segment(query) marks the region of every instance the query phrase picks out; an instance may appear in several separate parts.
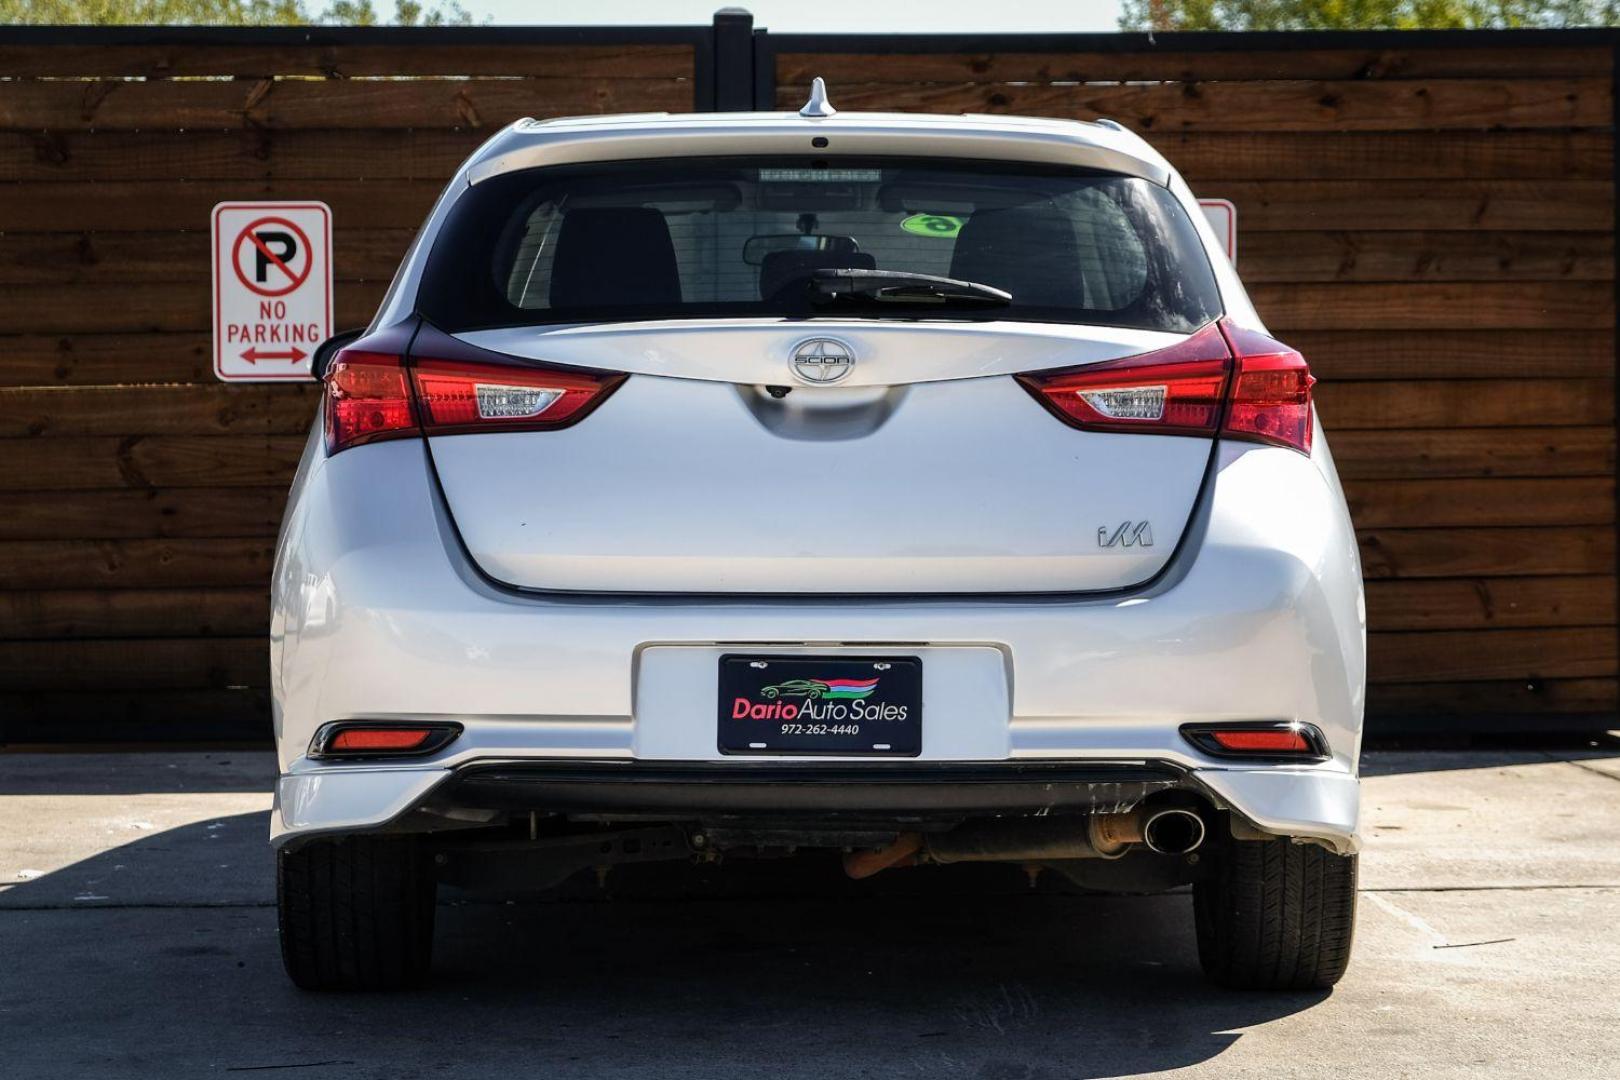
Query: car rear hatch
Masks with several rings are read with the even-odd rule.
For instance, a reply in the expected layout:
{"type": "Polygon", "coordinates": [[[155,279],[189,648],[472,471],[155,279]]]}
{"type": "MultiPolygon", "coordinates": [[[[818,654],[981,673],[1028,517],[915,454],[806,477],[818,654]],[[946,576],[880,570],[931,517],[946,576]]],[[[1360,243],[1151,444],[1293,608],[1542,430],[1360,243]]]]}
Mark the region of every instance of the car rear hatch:
{"type": "Polygon", "coordinates": [[[919,159],[811,156],[642,161],[526,169],[480,180],[453,206],[427,261],[416,303],[427,324],[410,349],[417,376],[440,379],[423,404],[433,463],[465,548],[491,578],[526,589],[637,593],[850,594],[1089,592],[1133,587],[1162,570],[1186,527],[1206,471],[1229,367],[1216,283],[1186,208],[1153,180],[1077,167],[919,159]]]}
{"type": "Polygon", "coordinates": [[[412,352],[460,359],[514,357],[555,365],[631,372],[585,419],[558,430],[432,435],[428,441],[446,500],[468,552],[486,574],[512,586],[545,590],[791,594],[1099,591],[1140,584],[1163,568],[1187,524],[1210,458],[1211,437],[1077,430],[1049,412],[1014,374],[1091,365],[1174,346],[1185,335],[1061,327],[872,325],[664,326],[483,331],[435,341],[428,331],[412,352]],[[854,363],[836,385],[805,385],[794,361],[808,352],[850,356],[854,363]]]}

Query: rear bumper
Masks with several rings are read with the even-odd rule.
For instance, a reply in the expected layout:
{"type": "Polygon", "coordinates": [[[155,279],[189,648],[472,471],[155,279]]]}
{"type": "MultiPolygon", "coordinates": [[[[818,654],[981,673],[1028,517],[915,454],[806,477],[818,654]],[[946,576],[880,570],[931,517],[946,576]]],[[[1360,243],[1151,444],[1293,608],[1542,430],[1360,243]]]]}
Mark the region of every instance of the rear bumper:
{"type": "MultiPolygon", "coordinates": [[[[923,755],[895,769],[952,766],[1017,771],[1041,764],[1165,767],[1267,832],[1319,838],[1344,851],[1355,845],[1356,783],[1365,672],[1363,618],[1356,546],[1324,443],[1311,459],[1280,448],[1226,445],[1183,547],[1159,582],[1133,596],[915,599],[605,597],[517,594],[489,585],[468,563],[436,492],[420,443],[386,442],[305,464],[294,492],[273,578],[272,680],[280,769],[275,838],[377,828],[421,805],[465,770],[509,763],[598,762],[617,768],[704,766],[736,776],[750,765],[716,751],[713,655],[728,651],[916,653],[925,657],[923,755]],[[345,719],[443,719],[462,725],[462,736],[429,760],[362,764],[312,762],[304,753],[320,724],[345,719]],[[1316,765],[1250,766],[1206,756],[1179,736],[1182,723],[1299,719],[1322,729],[1334,756],[1316,765]]],[[[991,784],[971,789],[990,812],[1013,810],[1045,796],[991,784]]],[[[677,809],[703,799],[734,805],[738,793],[668,785],[659,797],[677,809]]],[[[761,768],[839,767],[859,760],[773,761],[761,768]]],[[[778,777],[769,783],[775,797],[822,797],[778,777]]],[[[882,806],[903,807],[904,798],[881,792],[882,806]]],[[[924,786],[900,779],[895,784],[914,794],[924,786]]]]}
{"type": "Polygon", "coordinates": [[[682,820],[741,817],[813,815],[817,820],[914,821],[929,817],[1123,810],[1156,793],[1177,789],[1198,793],[1267,832],[1320,839],[1342,854],[1355,851],[1360,788],[1355,777],[1313,770],[1263,769],[1186,770],[1164,763],[1100,763],[1026,766],[997,763],[932,767],[854,768],[752,766],[670,766],[599,762],[502,762],[451,769],[349,768],[280,778],[272,822],[272,842],[278,844],[326,833],[386,829],[417,808],[519,812],[540,808],[555,812],[636,815],[682,820]]]}

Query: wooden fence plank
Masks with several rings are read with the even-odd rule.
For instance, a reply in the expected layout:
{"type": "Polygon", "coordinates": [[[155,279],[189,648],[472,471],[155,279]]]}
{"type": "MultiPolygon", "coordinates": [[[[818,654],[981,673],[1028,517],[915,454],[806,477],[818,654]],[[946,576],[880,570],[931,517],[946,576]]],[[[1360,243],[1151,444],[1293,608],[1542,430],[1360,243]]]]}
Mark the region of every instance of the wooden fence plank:
{"type": "Polygon", "coordinates": [[[1584,426],[1613,423],[1614,395],[1612,379],[1523,379],[1519,380],[1409,380],[1402,382],[1349,382],[1321,384],[1315,389],[1321,418],[1328,431],[1371,428],[1412,429],[1446,427],[1584,426]]]}
{"type": "Polygon", "coordinates": [[[1523,578],[1480,578],[1410,581],[1371,581],[1365,585],[1369,625],[1381,631],[1590,626],[1611,626],[1615,624],[1617,591],[1615,576],[1583,576],[1523,578]]]}
{"type": "Polygon", "coordinates": [[[249,586],[234,588],[199,588],[111,590],[53,590],[0,592],[0,640],[30,640],[43,639],[249,636],[269,633],[269,600],[266,588],[249,586]]]}
{"type": "Polygon", "coordinates": [[[211,385],[17,388],[0,390],[0,438],[102,435],[164,435],[299,434],[308,431],[321,393],[312,381],[290,385],[211,385]]]}
{"type": "Polygon", "coordinates": [[[239,436],[231,438],[172,436],[103,437],[11,440],[4,445],[7,467],[0,471],[0,491],[65,491],[114,488],[233,487],[287,486],[293,475],[306,439],[298,436],[239,436]]]}
{"type": "Polygon", "coordinates": [[[1574,75],[1607,75],[1612,66],[1607,48],[1440,48],[1254,49],[1178,52],[1173,46],[1133,52],[1058,53],[1054,52],[884,53],[783,52],[776,57],[777,86],[796,90],[808,87],[811,77],[824,76],[839,103],[842,85],[866,82],[905,85],[922,82],[1029,82],[1259,80],[1322,78],[1353,80],[1391,80],[1437,78],[1564,78],[1574,75]]]}
{"type": "Polygon", "coordinates": [[[1187,178],[1195,190],[1226,180],[1470,180],[1487,177],[1502,179],[1611,179],[1614,137],[1607,131],[1539,131],[1353,132],[1150,132],[1147,139],[1187,178]]]}
{"type": "MultiPolygon", "coordinates": [[[[84,231],[12,232],[0,236],[0,284],[81,284],[96,285],[163,282],[186,282],[209,288],[211,272],[210,233],[205,227],[191,231],[109,232],[84,231]]],[[[333,240],[334,277],[340,281],[390,280],[414,236],[414,229],[343,229],[333,240]]],[[[1579,277],[1582,269],[1573,266],[1569,277],[1579,277]]]]}
{"type": "Polygon", "coordinates": [[[1512,180],[1481,177],[1438,184],[1426,181],[1388,180],[1227,181],[1199,185],[1200,197],[1231,199],[1238,208],[1243,235],[1266,231],[1359,230],[1476,232],[1481,230],[1560,231],[1611,231],[1613,187],[1609,182],[1589,180],[1512,180]]]}
{"type": "Polygon", "coordinates": [[[1368,634],[1368,682],[1387,683],[1512,679],[1530,672],[1541,678],[1609,677],[1616,674],[1620,641],[1614,626],[1600,627],[1377,633],[1368,634]]]}
{"type": "MultiPolygon", "coordinates": [[[[694,47],[682,44],[563,45],[469,42],[463,45],[439,43],[433,45],[217,44],[158,43],[141,45],[60,44],[44,47],[15,44],[0,45],[0,69],[11,78],[78,78],[101,76],[161,79],[185,76],[311,76],[337,78],[372,76],[543,76],[555,79],[689,80],[693,75],[694,47]]],[[[1570,52],[1568,73],[1582,72],[1589,61],[1580,52],[1570,52]]]]}
{"type": "Polygon", "coordinates": [[[1615,463],[1615,431],[1609,426],[1542,428],[1464,428],[1403,431],[1373,430],[1329,430],[1329,441],[1339,474],[1346,482],[1379,479],[1392,480],[1455,477],[1492,477],[1613,476],[1615,463]]]}
{"type": "Polygon", "coordinates": [[[278,530],[288,493],[284,486],[259,488],[188,488],[147,490],[0,492],[0,540],[59,540],[135,538],[219,538],[274,537],[278,530]]]}
{"type": "Polygon", "coordinates": [[[1302,351],[1319,377],[1330,380],[1537,377],[1610,377],[1615,371],[1615,341],[1612,329],[1595,330],[1561,330],[1553,344],[1545,331],[1503,329],[1393,330],[1291,330],[1285,335],[1289,343],[1302,351]]]}
{"type": "MultiPolygon", "coordinates": [[[[113,181],[352,179],[356,161],[364,162],[366,179],[419,179],[444,183],[489,133],[438,129],[330,130],[250,128],[232,131],[0,131],[0,180],[113,181]]],[[[1149,140],[1199,189],[1222,181],[1503,179],[1609,180],[1614,140],[1608,131],[1533,131],[1363,132],[1148,132],[1149,140]]]]}
{"type": "Polygon", "coordinates": [[[90,742],[166,742],[243,740],[263,745],[271,739],[270,701],[267,689],[260,687],[179,690],[151,689],[97,691],[67,690],[0,694],[0,743],[67,744],[90,742]]]}
{"type": "MultiPolygon", "coordinates": [[[[1609,78],[1367,80],[1363,81],[1299,80],[1163,83],[908,83],[843,82],[833,99],[844,109],[938,113],[999,113],[1079,119],[1110,118],[1138,131],[1373,131],[1502,128],[1607,128],[1612,122],[1609,78]]],[[[779,84],[775,102],[780,109],[797,108],[805,98],[805,87],[779,84]]],[[[72,109],[56,104],[50,115],[72,116],[72,109]]]]}
{"type": "Polygon", "coordinates": [[[1615,490],[1612,478],[1537,478],[1491,479],[1345,480],[1345,489],[1351,517],[1359,529],[1461,526],[1611,526],[1615,519],[1615,490]]]}
{"type": "MultiPolygon", "coordinates": [[[[6,287],[8,303],[0,306],[0,333],[38,333],[56,331],[107,333],[146,332],[180,332],[206,330],[212,326],[211,291],[194,283],[158,282],[154,283],[19,285],[6,287]]],[[[335,322],[341,328],[367,325],[386,291],[387,279],[363,282],[338,282],[334,288],[335,322]]]]}
{"type": "MultiPolygon", "coordinates": [[[[690,111],[693,99],[691,85],[671,80],[569,78],[399,79],[263,79],[184,81],[55,80],[13,82],[0,97],[0,128],[12,130],[234,130],[254,128],[386,129],[391,128],[477,129],[491,133],[519,118],[645,111],[690,111]]],[[[1568,84],[1578,100],[1566,104],[1560,115],[1583,115],[1593,91],[1576,80],[1568,84]]],[[[1514,112],[1536,110],[1537,102],[1519,101],[1514,112]]]]}
{"type": "MultiPolygon", "coordinates": [[[[428,129],[339,130],[275,130],[252,127],[233,131],[76,131],[46,130],[0,132],[0,180],[75,182],[95,181],[262,180],[353,179],[357,162],[363,162],[366,179],[415,179],[446,183],[463,161],[488,137],[488,131],[428,129]]],[[[1551,157],[1569,158],[1567,170],[1532,174],[1581,178],[1586,151],[1583,144],[1561,152],[1556,146],[1538,147],[1551,157]]],[[[1483,175],[1517,175],[1503,170],[1484,170],[1483,175]]]]}
{"type": "Polygon", "coordinates": [[[1544,716],[1562,713],[1614,713],[1620,704],[1620,681],[1613,678],[1553,679],[1536,676],[1487,681],[1369,684],[1367,715],[1405,718],[1424,716],[1466,718],[1494,715],[1544,716]]]}
{"type": "Polygon", "coordinates": [[[1369,529],[1358,532],[1364,577],[1369,580],[1444,577],[1574,575],[1596,575],[1614,572],[1616,555],[1614,531],[1606,529],[1516,528],[1430,528],[1426,529],[1369,529]]]}
{"type": "Polygon", "coordinates": [[[274,539],[140,539],[93,541],[0,541],[0,589],[205,587],[247,585],[263,588],[268,580],[273,560],[274,539]]]}
{"type": "Polygon", "coordinates": [[[1607,282],[1428,282],[1405,284],[1376,283],[1330,284],[1262,284],[1249,286],[1249,294],[1267,324],[1280,331],[1351,329],[1451,329],[1459,327],[1533,329],[1608,329],[1614,324],[1613,287],[1607,282]]]}
{"type": "Polygon", "coordinates": [[[1244,235],[1240,247],[1239,269],[1247,284],[1319,282],[1612,281],[1614,277],[1614,246],[1610,234],[1595,232],[1270,232],[1258,231],[1244,235]]]}
{"type": "Polygon", "coordinates": [[[211,332],[82,334],[70,333],[58,334],[29,334],[0,336],[0,387],[62,385],[94,386],[140,383],[213,382],[211,332]]]}
{"type": "Polygon", "coordinates": [[[260,687],[268,685],[267,643],[262,635],[242,638],[205,637],[184,639],[43,641],[0,641],[0,685],[11,691],[51,690],[227,688],[233,686],[260,687]]]}
{"type": "Polygon", "coordinates": [[[350,230],[417,229],[445,185],[442,180],[348,179],[319,181],[189,181],[27,182],[15,184],[0,203],[0,232],[139,232],[187,230],[208,234],[211,210],[216,203],[228,200],[321,199],[331,207],[335,224],[334,246],[340,253],[350,230]]]}

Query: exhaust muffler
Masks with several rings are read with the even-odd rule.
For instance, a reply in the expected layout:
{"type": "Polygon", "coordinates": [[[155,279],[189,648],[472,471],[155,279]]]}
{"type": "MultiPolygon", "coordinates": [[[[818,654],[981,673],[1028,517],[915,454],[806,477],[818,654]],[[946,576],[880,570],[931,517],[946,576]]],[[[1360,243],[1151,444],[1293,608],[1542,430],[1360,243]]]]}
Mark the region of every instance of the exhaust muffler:
{"type": "Polygon", "coordinates": [[[1113,859],[1121,857],[1135,844],[1142,844],[1155,853],[1171,855],[1189,854],[1203,843],[1206,830],[1202,819],[1195,811],[1175,806],[1153,810],[1140,807],[1123,813],[1091,814],[1082,820],[1070,817],[1002,818],[970,821],[942,834],[904,833],[883,849],[851,852],[844,857],[845,872],[854,879],[866,878],[888,868],[928,861],[937,863],[988,862],[1032,863],[1092,858],[1113,859]]]}

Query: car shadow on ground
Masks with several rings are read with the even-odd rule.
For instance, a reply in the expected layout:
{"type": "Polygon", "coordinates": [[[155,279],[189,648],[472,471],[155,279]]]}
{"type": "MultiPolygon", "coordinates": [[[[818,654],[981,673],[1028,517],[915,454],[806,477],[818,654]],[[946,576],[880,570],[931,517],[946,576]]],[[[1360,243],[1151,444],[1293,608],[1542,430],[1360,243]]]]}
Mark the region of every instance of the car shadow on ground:
{"type": "Polygon", "coordinates": [[[596,899],[492,899],[442,891],[433,985],[398,995],[316,995],[295,991],[280,972],[264,815],[256,812],[170,829],[14,886],[0,896],[0,951],[12,972],[0,1006],[37,1051],[82,1063],[73,1075],[101,1075],[109,1062],[137,1047],[142,1066],[300,1067],[300,1075],[516,1075],[636,1077],[962,1075],[992,1078],[1097,1077],[1164,1072],[1210,1060],[1244,1037],[1241,1030],[1309,1009],[1326,994],[1243,994],[1206,985],[1197,968],[1188,894],[1114,898],[1034,890],[1016,867],[928,868],[891,871],[857,887],[841,880],[835,862],[796,859],[635,878],[616,870],[596,899]],[[210,1003],[206,1030],[172,1026],[191,1000],[210,1003]]]}

